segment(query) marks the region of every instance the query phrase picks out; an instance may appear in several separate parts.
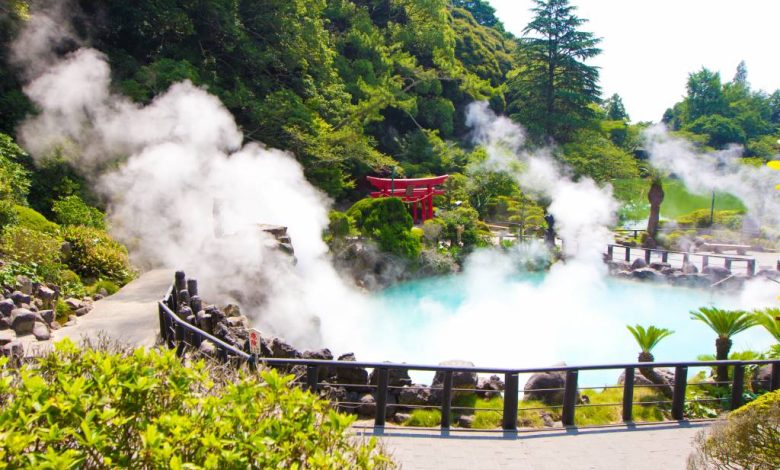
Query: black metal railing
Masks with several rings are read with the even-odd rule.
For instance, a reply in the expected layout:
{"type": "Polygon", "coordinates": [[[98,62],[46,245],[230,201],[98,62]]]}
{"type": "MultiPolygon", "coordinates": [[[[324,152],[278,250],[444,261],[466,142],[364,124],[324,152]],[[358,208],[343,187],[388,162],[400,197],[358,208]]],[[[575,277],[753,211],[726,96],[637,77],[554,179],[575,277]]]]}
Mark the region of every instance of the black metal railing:
{"type": "MultiPolygon", "coordinates": [[[[217,350],[217,358],[223,361],[246,362],[250,368],[269,367],[297,373],[294,383],[316,393],[335,387],[360,390],[373,396],[373,421],[375,426],[384,426],[389,413],[393,414],[399,410],[438,409],[441,413],[440,427],[446,429],[452,427],[452,413],[487,411],[476,407],[453,406],[453,397],[459,393],[485,393],[480,390],[453,387],[454,374],[493,374],[503,377],[504,386],[503,395],[502,409],[488,410],[501,414],[501,429],[511,431],[517,430],[520,398],[519,379],[521,375],[539,373],[561,373],[565,375],[564,387],[545,390],[563,392],[562,403],[542,408],[523,408],[525,412],[540,409],[559,409],[563,426],[574,426],[578,409],[599,406],[620,406],[623,422],[634,422],[633,405],[667,405],[672,420],[685,420],[685,403],[699,403],[722,402],[723,408],[734,409],[743,404],[746,367],[771,364],[771,378],[768,385],[769,390],[780,389],[780,360],[637,363],[526,368],[501,368],[405,364],[259,357],[230,345],[182,318],[176,313],[177,299],[177,288],[173,285],[159,305],[160,332],[163,343],[170,349],[176,349],[178,355],[183,356],[189,347],[197,349],[204,341],[211,341],[217,350]],[[605,370],[624,371],[624,384],[612,387],[579,387],[579,373],[605,370]],[[635,370],[649,368],[674,368],[674,385],[634,385],[635,370]],[[715,383],[688,382],[688,369],[727,366],[732,368],[729,382],[715,383]],[[602,404],[578,403],[578,392],[590,389],[623,388],[622,402],[602,404]],[[431,387],[392,385],[393,372],[407,375],[409,371],[437,373],[443,378],[431,387]],[[394,392],[405,389],[424,389],[438,397],[438,404],[400,404],[394,392]],[[331,375],[333,371],[355,371],[360,369],[366,372],[372,370],[370,383],[326,383],[321,377],[331,375]],[[663,400],[649,401],[635,401],[635,390],[639,388],[672,387],[671,397],[663,400]],[[723,397],[686,400],[686,391],[689,387],[720,386],[727,390],[723,397]]],[[[340,409],[354,409],[367,404],[343,397],[334,400],[340,409]]]]}

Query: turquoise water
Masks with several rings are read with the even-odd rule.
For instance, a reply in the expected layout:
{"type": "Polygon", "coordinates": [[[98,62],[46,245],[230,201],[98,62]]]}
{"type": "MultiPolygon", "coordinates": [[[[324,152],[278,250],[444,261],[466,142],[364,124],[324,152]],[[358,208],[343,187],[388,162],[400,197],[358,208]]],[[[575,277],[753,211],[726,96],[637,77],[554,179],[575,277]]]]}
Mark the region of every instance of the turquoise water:
{"type": "MultiPolygon", "coordinates": [[[[499,267],[494,270],[478,269],[459,275],[408,282],[388,289],[375,295],[379,337],[377,343],[385,358],[417,363],[436,363],[451,359],[469,360],[481,367],[541,367],[563,361],[570,365],[635,362],[639,350],[625,325],[654,325],[675,330],[674,334],[660,343],[653,352],[657,361],[691,361],[701,354],[714,354],[714,333],[702,323],[690,319],[689,312],[703,306],[738,308],[742,300],[739,295],[717,295],[707,291],[622,281],[595,275],[587,267],[564,266],[555,268],[548,274],[507,272],[499,267]]],[[[735,336],[732,351],[749,349],[764,350],[772,343],[771,337],[759,327],[735,336]]],[[[583,387],[614,384],[620,371],[581,373],[580,383],[583,387]]],[[[416,380],[425,381],[426,377],[420,376],[416,380]]]]}

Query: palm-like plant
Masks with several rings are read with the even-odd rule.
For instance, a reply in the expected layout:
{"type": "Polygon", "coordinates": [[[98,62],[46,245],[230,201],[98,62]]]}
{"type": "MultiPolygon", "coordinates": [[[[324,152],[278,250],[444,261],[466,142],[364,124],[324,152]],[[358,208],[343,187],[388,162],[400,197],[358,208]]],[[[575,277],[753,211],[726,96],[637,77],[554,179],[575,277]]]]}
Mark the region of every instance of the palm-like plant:
{"type": "MultiPolygon", "coordinates": [[[[702,307],[697,311],[691,311],[691,318],[703,322],[713,330],[718,336],[715,342],[716,350],[716,360],[727,360],[733,343],[731,337],[756,325],[756,321],[752,315],[745,311],[739,310],[728,310],[706,307],[702,307]]],[[[716,380],[718,382],[728,382],[728,366],[718,366],[716,380]]]]}
{"type": "Polygon", "coordinates": [[[767,308],[762,310],[755,310],[753,313],[753,318],[756,324],[763,326],[775,339],[780,344],[780,308],[767,308]]]}
{"type": "MultiPolygon", "coordinates": [[[[654,358],[651,352],[658,344],[663,339],[673,334],[673,331],[665,328],[659,328],[652,325],[646,328],[640,325],[632,326],[628,325],[627,327],[637,342],[641,350],[638,356],[638,362],[653,362],[654,358]]],[[[665,395],[670,397],[672,394],[672,390],[669,384],[661,376],[656,373],[654,369],[649,367],[645,368],[639,368],[640,373],[655,385],[659,385],[661,390],[665,395]]]]}

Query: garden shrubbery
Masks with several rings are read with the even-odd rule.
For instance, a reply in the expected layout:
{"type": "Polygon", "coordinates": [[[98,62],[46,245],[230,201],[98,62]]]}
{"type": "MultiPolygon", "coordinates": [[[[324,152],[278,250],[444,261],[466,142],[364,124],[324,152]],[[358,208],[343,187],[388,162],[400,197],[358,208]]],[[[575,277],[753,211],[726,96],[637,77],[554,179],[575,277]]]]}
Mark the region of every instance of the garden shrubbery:
{"type": "Polygon", "coordinates": [[[120,284],[124,284],[133,278],[133,273],[129,263],[128,254],[125,247],[111,238],[106,232],[92,227],[82,226],[68,226],[62,228],[62,237],[69,245],[69,252],[65,258],[66,264],[83,278],[95,279],[106,279],[120,284]]]}
{"type": "Polygon", "coordinates": [[[726,422],[713,425],[709,431],[704,431],[697,436],[695,452],[688,459],[688,469],[732,468],[773,469],[780,468],[780,389],[764,395],[731,413],[726,422]]]}
{"type": "Polygon", "coordinates": [[[742,220],[744,215],[744,211],[738,210],[726,210],[714,211],[711,218],[711,212],[707,209],[699,209],[688,214],[682,215],[676,218],[677,223],[680,228],[704,228],[712,226],[722,226],[736,231],[742,227],[742,220]]]}
{"type": "Polygon", "coordinates": [[[52,211],[55,215],[55,220],[62,225],[81,225],[103,230],[105,230],[105,215],[98,209],[88,205],[77,195],[70,195],[54,202],[52,206],[52,211]]]}
{"type": "Polygon", "coordinates": [[[7,358],[0,358],[0,464],[9,468],[294,468],[387,468],[393,464],[378,448],[375,441],[360,442],[347,431],[353,419],[337,413],[324,401],[289,385],[290,377],[282,377],[273,371],[257,374],[235,371],[201,361],[191,361],[186,365],[171,351],[137,349],[133,352],[120,353],[78,348],[66,340],[56,345],[54,351],[18,368],[9,367],[7,358]]]}
{"type": "Polygon", "coordinates": [[[390,198],[363,199],[357,202],[347,211],[346,215],[354,220],[357,228],[362,235],[377,242],[381,250],[390,253],[406,258],[414,259],[419,256],[421,249],[421,243],[420,238],[412,234],[413,220],[409,214],[406,206],[399,198],[389,197],[390,198]]]}

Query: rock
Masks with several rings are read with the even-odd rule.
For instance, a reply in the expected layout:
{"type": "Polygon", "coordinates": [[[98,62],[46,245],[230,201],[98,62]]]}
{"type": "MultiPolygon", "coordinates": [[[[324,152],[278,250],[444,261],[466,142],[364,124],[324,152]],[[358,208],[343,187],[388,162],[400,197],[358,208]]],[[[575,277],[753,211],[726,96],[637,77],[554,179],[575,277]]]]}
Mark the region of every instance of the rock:
{"type": "MultiPolygon", "coordinates": [[[[674,371],[666,368],[654,368],[656,374],[666,383],[670,385],[674,385],[674,371]]],[[[652,382],[642,375],[639,369],[635,369],[634,374],[634,386],[653,386],[652,382]]],[[[623,385],[625,382],[625,371],[620,374],[618,381],[618,385],[623,385]]]]}
{"type": "Polygon", "coordinates": [[[93,297],[95,301],[97,301],[101,300],[107,296],[101,293],[98,293],[93,296],[93,297]]]}
{"type": "Polygon", "coordinates": [[[477,395],[482,398],[486,399],[490,399],[494,397],[501,396],[501,393],[504,389],[504,382],[496,375],[492,375],[489,379],[481,378],[479,379],[477,387],[477,395]]]}
{"type": "Polygon", "coordinates": [[[32,332],[36,339],[40,341],[50,340],[50,331],[48,327],[45,323],[35,322],[32,332]]]}
{"type": "Polygon", "coordinates": [[[217,353],[217,347],[212,341],[208,340],[203,340],[199,347],[199,352],[204,355],[215,356],[217,353]]]}
{"type": "Polygon", "coordinates": [[[555,427],[555,422],[549,413],[544,412],[540,414],[540,416],[543,422],[544,426],[550,428],[555,427]]]}
{"type": "Polygon", "coordinates": [[[277,358],[300,358],[301,356],[300,352],[296,350],[296,349],[279,338],[273,338],[269,344],[269,348],[272,353],[272,357],[277,358]]]}
{"type": "Polygon", "coordinates": [[[8,357],[12,357],[21,358],[24,353],[24,348],[22,342],[17,340],[15,340],[5,344],[2,348],[2,355],[8,357]]]}
{"type": "Polygon", "coordinates": [[[457,417],[457,425],[462,428],[468,428],[466,429],[472,428],[474,422],[476,418],[474,415],[462,415],[457,417]]]}
{"type": "MultiPolygon", "coordinates": [[[[391,387],[401,387],[411,385],[412,381],[406,369],[389,369],[388,378],[388,385],[391,387]]],[[[369,376],[369,383],[372,385],[378,385],[378,376],[377,369],[374,369],[369,376]]]]}
{"type": "Polygon", "coordinates": [[[56,321],[52,321],[50,325],[49,324],[51,330],[58,330],[62,328],[62,326],[55,320],[56,321]]]}
{"type": "Polygon", "coordinates": [[[631,270],[633,270],[642,269],[647,267],[647,262],[642,258],[635,258],[631,264],[631,270]]]}
{"type": "Polygon", "coordinates": [[[419,406],[432,404],[431,391],[430,387],[418,384],[415,384],[408,387],[403,387],[398,395],[398,403],[401,405],[406,405],[419,406]]]}
{"type": "Polygon", "coordinates": [[[660,272],[664,270],[665,269],[669,269],[671,268],[671,264],[666,262],[651,262],[649,266],[650,268],[660,272]]]}
{"type": "Polygon", "coordinates": [[[212,316],[201,309],[196,315],[198,327],[210,334],[213,332],[212,316]]]}
{"type": "Polygon", "coordinates": [[[702,269],[702,274],[706,275],[713,283],[723,280],[731,275],[731,271],[721,266],[707,266],[702,269]]]}
{"type": "Polygon", "coordinates": [[[33,291],[33,282],[26,276],[22,275],[18,275],[16,278],[16,289],[24,294],[28,295],[32,295],[33,291]]]}
{"type": "Polygon", "coordinates": [[[12,328],[11,327],[11,321],[10,317],[0,316],[0,330],[4,330],[12,328]]]}
{"type": "Polygon", "coordinates": [[[50,324],[53,322],[55,318],[55,314],[53,310],[42,310],[38,312],[38,314],[46,324],[50,324]]]}
{"type": "MultiPolygon", "coordinates": [[[[369,383],[368,377],[368,373],[364,368],[350,367],[335,367],[335,375],[336,383],[341,384],[366,385],[369,383]]],[[[352,362],[356,361],[355,355],[352,353],[348,353],[338,357],[338,361],[352,362]]]]}
{"type": "Polygon", "coordinates": [[[229,317],[233,317],[240,316],[241,314],[240,308],[238,305],[230,304],[225,307],[224,312],[225,316],[229,317]]]}
{"type": "Polygon", "coordinates": [[[612,260],[607,262],[607,265],[610,273],[613,274],[622,271],[630,271],[631,266],[628,262],[621,260],[612,260]]]}
{"type": "Polygon", "coordinates": [[[28,309],[19,308],[14,310],[11,315],[11,328],[15,331],[17,335],[24,335],[32,333],[36,320],[36,314],[28,309]]]}
{"type": "MultiPolygon", "coordinates": [[[[464,371],[453,373],[453,388],[475,389],[478,383],[478,376],[476,372],[464,371]]],[[[466,368],[475,366],[471,361],[454,360],[441,362],[439,366],[460,367],[466,368]]],[[[431,387],[442,386],[444,379],[444,372],[436,372],[431,387]]]]}
{"type": "Polygon", "coordinates": [[[79,317],[82,316],[86,315],[91,310],[87,307],[82,307],[80,308],[79,308],[74,311],[75,315],[79,317]]]}
{"type": "Polygon", "coordinates": [[[69,315],[68,314],[68,319],[69,323],[71,321],[75,323],[77,321],[78,317],[75,315],[71,315],[73,314],[69,315]]]}
{"type": "Polygon", "coordinates": [[[697,266],[695,264],[691,263],[684,263],[682,268],[682,272],[685,274],[698,274],[699,270],[697,266]]]}
{"type": "Polygon", "coordinates": [[[765,364],[760,367],[756,372],[753,377],[751,382],[752,384],[752,388],[754,392],[763,391],[769,391],[770,385],[771,384],[772,366],[771,364],[765,364]]]}
{"type": "Polygon", "coordinates": [[[411,419],[411,415],[407,413],[396,413],[394,417],[393,418],[393,422],[397,424],[402,424],[406,422],[411,419]]]}
{"type": "Polygon", "coordinates": [[[40,286],[37,292],[38,299],[39,297],[43,303],[43,307],[49,308],[53,308],[55,305],[57,297],[57,293],[52,289],[46,286],[40,286]]]}
{"type": "Polygon", "coordinates": [[[0,346],[4,346],[9,343],[15,340],[16,336],[13,331],[9,330],[3,330],[5,331],[0,331],[0,346]]]}
{"type": "Polygon", "coordinates": [[[77,299],[73,298],[69,298],[64,301],[65,303],[71,311],[75,311],[83,307],[83,305],[81,301],[77,299]]]}
{"type": "Polygon", "coordinates": [[[633,278],[645,281],[659,281],[664,279],[663,275],[657,271],[650,268],[641,268],[635,270],[631,273],[633,278]]]}
{"type": "Polygon", "coordinates": [[[100,299],[96,297],[100,296],[102,298],[109,296],[109,294],[107,290],[103,287],[102,286],[94,297],[93,295],[94,300],[100,300],[100,299]]]}
{"type": "MultiPolygon", "coordinates": [[[[560,405],[563,403],[566,372],[560,371],[554,372],[543,372],[533,374],[526,383],[524,388],[523,401],[541,401],[549,405],[560,405]]],[[[579,401],[579,392],[578,397],[577,401],[579,401]]]]}
{"type": "Polygon", "coordinates": [[[31,302],[31,296],[22,292],[17,290],[11,294],[11,298],[16,305],[20,306],[24,304],[29,305],[31,302]]]}
{"type": "MultiPolygon", "coordinates": [[[[302,352],[302,359],[319,360],[326,360],[328,361],[333,360],[333,356],[330,350],[326,348],[311,351],[309,350],[302,352]]],[[[335,375],[335,370],[330,367],[322,367],[322,366],[318,368],[318,380],[324,380],[335,375]]]]}
{"type": "Polygon", "coordinates": [[[247,317],[243,316],[229,316],[225,321],[230,328],[247,328],[249,323],[247,317]]]}
{"type": "Polygon", "coordinates": [[[16,307],[12,299],[5,299],[0,302],[0,313],[2,316],[9,317],[11,313],[16,307]]]}
{"type": "Polygon", "coordinates": [[[364,394],[358,399],[359,404],[357,408],[357,412],[360,417],[367,418],[371,418],[375,416],[376,412],[376,402],[374,397],[370,394],[364,394]]]}

